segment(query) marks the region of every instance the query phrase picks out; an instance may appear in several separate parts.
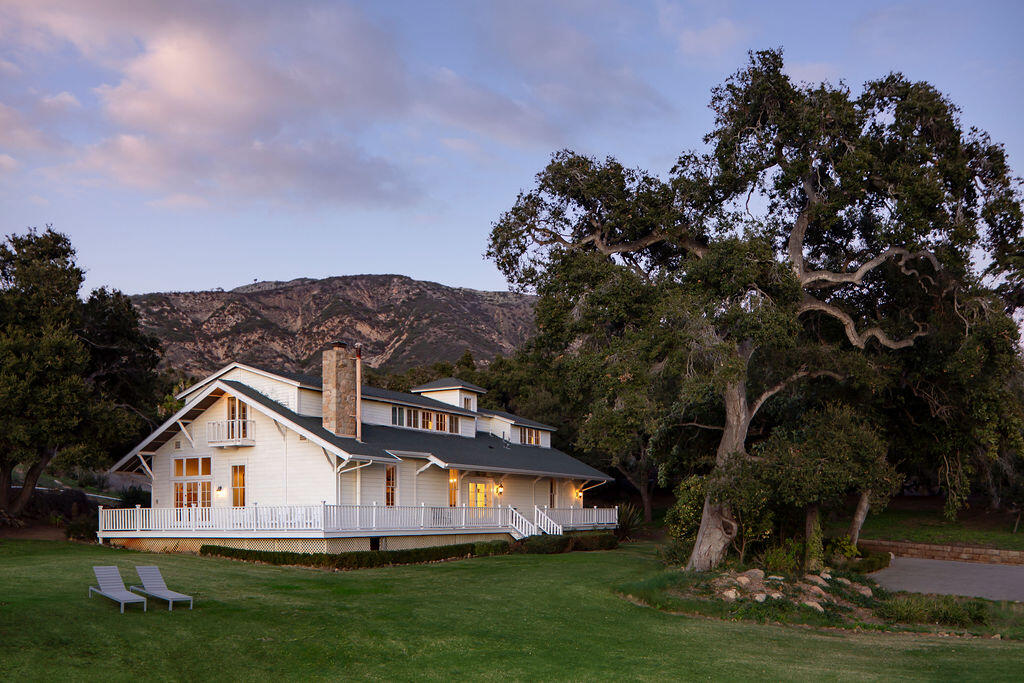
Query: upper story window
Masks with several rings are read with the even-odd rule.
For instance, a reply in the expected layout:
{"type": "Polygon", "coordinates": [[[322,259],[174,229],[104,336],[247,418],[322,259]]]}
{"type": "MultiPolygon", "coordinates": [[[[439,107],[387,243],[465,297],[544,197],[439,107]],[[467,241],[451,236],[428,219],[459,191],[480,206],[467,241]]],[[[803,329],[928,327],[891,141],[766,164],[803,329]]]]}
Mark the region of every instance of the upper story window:
{"type": "Polygon", "coordinates": [[[465,397],[463,400],[463,407],[467,410],[473,410],[472,403],[472,398],[470,397],[465,397]]]}
{"type": "Polygon", "coordinates": [[[537,429],[524,427],[520,427],[520,442],[527,445],[541,445],[541,432],[537,429]]]}
{"type": "Polygon", "coordinates": [[[459,416],[438,412],[412,409],[393,405],[391,409],[391,425],[401,426],[419,429],[439,431],[445,431],[456,434],[460,433],[460,421],[459,416]]]}

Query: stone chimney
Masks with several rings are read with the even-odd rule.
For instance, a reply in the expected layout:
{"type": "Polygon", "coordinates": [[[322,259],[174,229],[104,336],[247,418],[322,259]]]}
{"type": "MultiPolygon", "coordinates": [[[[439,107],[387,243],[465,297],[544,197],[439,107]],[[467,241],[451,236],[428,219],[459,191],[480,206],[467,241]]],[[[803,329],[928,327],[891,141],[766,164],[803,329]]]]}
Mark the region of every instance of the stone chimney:
{"type": "Polygon", "coordinates": [[[344,342],[333,342],[330,348],[324,351],[322,357],[323,388],[322,393],[323,417],[323,425],[325,429],[339,436],[361,439],[361,346],[356,344],[354,355],[349,352],[348,345],[344,342]]]}

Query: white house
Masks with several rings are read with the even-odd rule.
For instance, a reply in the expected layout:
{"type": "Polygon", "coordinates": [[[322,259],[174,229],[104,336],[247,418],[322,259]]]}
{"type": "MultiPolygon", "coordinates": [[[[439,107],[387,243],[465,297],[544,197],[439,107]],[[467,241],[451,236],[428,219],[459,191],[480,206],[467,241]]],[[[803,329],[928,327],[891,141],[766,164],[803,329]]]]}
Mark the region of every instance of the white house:
{"type": "Polygon", "coordinates": [[[152,479],[152,508],[100,509],[98,537],[113,544],[148,550],[196,550],[204,542],[243,548],[314,552],[418,547],[616,526],[617,509],[584,507],[586,491],[610,480],[609,476],[551,447],[552,427],[503,412],[481,409],[476,402],[486,390],[451,377],[403,393],[362,386],[360,350],[338,342],[323,353],[323,378],[264,369],[234,362],[178,394],[186,405],[113,466],[110,471],[137,471],[152,479]]]}

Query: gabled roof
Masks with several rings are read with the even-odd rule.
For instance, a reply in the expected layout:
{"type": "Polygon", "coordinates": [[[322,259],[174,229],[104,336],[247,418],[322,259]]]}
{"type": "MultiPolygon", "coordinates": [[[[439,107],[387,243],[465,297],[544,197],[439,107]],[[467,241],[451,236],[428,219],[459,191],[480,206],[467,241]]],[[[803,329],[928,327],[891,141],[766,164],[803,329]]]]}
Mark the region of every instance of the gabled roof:
{"type": "Polygon", "coordinates": [[[432,381],[418,386],[412,387],[410,391],[416,393],[431,391],[453,389],[461,389],[475,393],[482,394],[487,393],[486,389],[454,377],[448,377],[432,381]]]}
{"type": "Polygon", "coordinates": [[[492,435],[478,432],[475,439],[443,433],[376,425],[364,425],[362,434],[365,445],[410,457],[435,458],[444,469],[471,470],[490,472],[544,476],[611,482],[613,478],[557,449],[509,443],[492,435]]]}
{"type": "Polygon", "coordinates": [[[475,417],[476,413],[451,404],[439,401],[428,397],[372,387],[364,385],[362,389],[362,395],[364,399],[373,399],[410,406],[429,408],[469,417],[475,417]]]}
{"type": "Polygon", "coordinates": [[[353,459],[365,462],[379,461],[396,462],[398,458],[380,449],[369,449],[353,438],[340,437],[323,428],[321,418],[298,415],[286,407],[272,400],[245,384],[231,380],[216,380],[204,387],[200,393],[172,416],[107,471],[115,472],[143,453],[152,453],[183,429],[180,423],[193,420],[225,394],[245,400],[256,409],[297,432],[343,460],[353,459]]]}
{"type": "Polygon", "coordinates": [[[521,417],[507,412],[487,409],[480,409],[478,413],[485,416],[494,416],[502,418],[509,421],[514,425],[546,430],[551,431],[556,431],[555,427],[521,417]]]}

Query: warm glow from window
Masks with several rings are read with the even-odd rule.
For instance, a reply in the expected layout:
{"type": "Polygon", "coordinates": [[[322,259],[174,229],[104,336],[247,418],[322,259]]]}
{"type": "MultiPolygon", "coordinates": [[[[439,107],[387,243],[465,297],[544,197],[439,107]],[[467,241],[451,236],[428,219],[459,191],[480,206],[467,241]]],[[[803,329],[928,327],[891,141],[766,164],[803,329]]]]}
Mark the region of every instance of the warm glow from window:
{"type": "Polygon", "coordinates": [[[452,470],[449,475],[448,490],[448,503],[450,507],[455,507],[458,503],[458,471],[452,470]]]}
{"type": "Polygon", "coordinates": [[[232,505],[236,507],[241,507],[245,506],[245,465],[235,465],[231,467],[231,479],[232,505]]]}
{"type": "Polygon", "coordinates": [[[385,506],[395,506],[396,502],[397,476],[397,466],[393,465],[386,465],[385,478],[385,506]]]}

